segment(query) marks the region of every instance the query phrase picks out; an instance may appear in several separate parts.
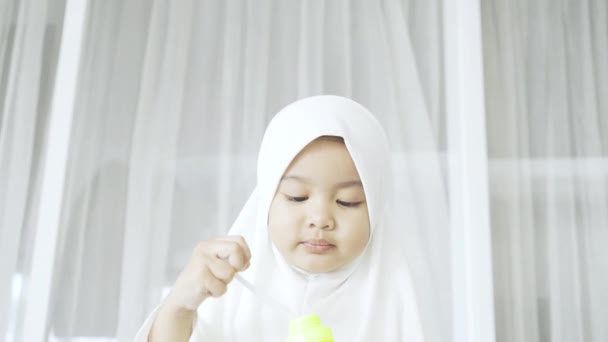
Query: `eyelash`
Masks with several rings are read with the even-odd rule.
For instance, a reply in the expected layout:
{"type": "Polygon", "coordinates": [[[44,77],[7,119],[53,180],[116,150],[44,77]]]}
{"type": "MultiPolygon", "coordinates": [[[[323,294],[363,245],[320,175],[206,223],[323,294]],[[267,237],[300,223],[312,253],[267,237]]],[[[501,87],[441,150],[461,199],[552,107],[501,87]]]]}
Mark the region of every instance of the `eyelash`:
{"type": "Polygon", "coordinates": [[[293,196],[285,195],[288,201],[297,202],[302,202],[308,199],[308,197],[303,197],[293,196]]]}
{"type": "Polygon", "coordinates": [[[348,202],[337,200],[336,202],[340,205],[349,208],[354,208],[359,206],[362,202],[348,202]]]}
{"type": "MultiPolygon", "coordinates": [[[[335,202],[342,206],[349,208],[354,208],[359,206],[362,202],[349,202],[338,200],[335,202]]],[[[302,197],[285,195],[288,201],[299,203],[304,201],[308,199],[308,197],[302,197]]]]}

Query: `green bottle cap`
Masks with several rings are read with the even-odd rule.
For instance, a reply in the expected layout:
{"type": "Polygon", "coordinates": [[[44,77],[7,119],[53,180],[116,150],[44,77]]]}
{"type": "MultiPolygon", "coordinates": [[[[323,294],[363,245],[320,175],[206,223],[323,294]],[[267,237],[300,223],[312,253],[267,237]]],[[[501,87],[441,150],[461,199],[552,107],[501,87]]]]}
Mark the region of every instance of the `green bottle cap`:
{"type": "Polygon", "coordinates": [[[289,327],[290,336],[287,341],[290,342],[334,342],[332,331],[327,327],[321,324],[319,316],[314,314],[312,315],[306,315],[298,318],[290,322],[289,327]]]}

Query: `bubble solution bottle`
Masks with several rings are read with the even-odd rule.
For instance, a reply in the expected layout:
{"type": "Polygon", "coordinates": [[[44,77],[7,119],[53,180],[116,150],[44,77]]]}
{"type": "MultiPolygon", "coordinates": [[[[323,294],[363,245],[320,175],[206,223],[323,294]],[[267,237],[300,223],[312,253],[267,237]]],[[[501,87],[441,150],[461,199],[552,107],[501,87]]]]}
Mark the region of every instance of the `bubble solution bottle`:
{"type": "Polygon", "coordinates": [[[289,336],[286,342],[334,342],[332,331],[327,327],[321,324],[319,316],[314,314],[312,315],[306,315],[293,320],[289,325],[289,336]]]}

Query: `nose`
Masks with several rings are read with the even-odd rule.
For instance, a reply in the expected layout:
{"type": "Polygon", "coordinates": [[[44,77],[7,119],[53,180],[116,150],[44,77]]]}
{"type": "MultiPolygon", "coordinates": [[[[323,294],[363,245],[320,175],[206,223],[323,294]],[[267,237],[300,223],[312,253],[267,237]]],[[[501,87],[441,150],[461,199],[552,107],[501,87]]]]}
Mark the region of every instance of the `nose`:
{"type": "Polygon", "coordinates": [[[309,214],[307,218],[307,228],[318,228],[328,230],[333,230],[335,227],[335,222],[332,214],[330,210],[327,205],[321,204],[317,205],[310,209],[309,214]]]}

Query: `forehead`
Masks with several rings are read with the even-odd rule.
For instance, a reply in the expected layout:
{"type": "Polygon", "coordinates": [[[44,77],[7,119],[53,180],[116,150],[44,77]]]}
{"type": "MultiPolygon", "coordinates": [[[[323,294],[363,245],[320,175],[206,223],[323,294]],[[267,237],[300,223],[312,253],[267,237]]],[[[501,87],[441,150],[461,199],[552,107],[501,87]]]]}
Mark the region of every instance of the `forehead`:
{"type": "Polygon", "coordinates": [[[355,165],[343,141],[334,139],[319,138],[313,141],[306,146],[292,161],[283,176],[315,177],[319,177],[330,180],[335,178],[339,181],[344,181],[344,178],[351,178],[348,180],[359,180],[359,175],[355,165]]]}

